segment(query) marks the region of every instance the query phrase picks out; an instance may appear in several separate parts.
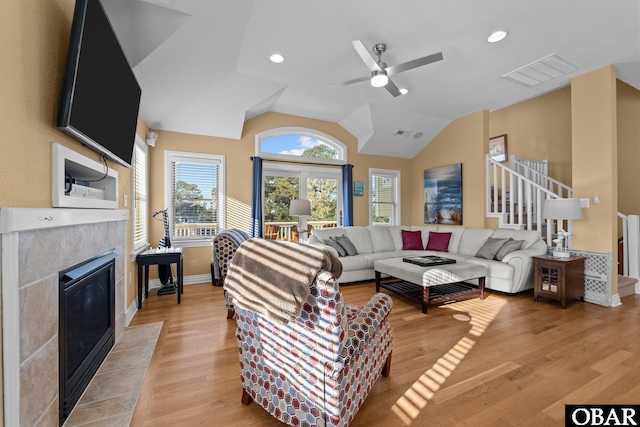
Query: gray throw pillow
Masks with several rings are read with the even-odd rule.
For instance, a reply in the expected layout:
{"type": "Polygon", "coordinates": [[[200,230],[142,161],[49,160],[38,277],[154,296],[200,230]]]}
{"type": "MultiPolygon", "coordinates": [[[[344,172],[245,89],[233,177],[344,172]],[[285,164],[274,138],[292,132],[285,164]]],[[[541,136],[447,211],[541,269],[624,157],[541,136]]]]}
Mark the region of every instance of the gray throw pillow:
{"type": "Polygon", "coordinates": [[[496,254],[495,257],[496,260],[501,261],[508,254],[517,250],[520,250],[524,241],[520,240],[516,240],[509,238],[507,242],[502,246],[496,254]]]}
{"type": "Polygon", "coordinates": [[[329,239],[324,240],[324,243],[329,246],[335,249],[338,253],[339,257],[343,257],[347,255],[347,253],[345,249],[336,241],[334,237],[330,237],[329,239]]]}
{"type": "Polygon", "coordinates": [[[489,237],[482,246],[477,252],[475,256],[483,259],[493,260],[496,255],[501,248],[508,240],[507,238],[498,239],[489,237]]]}
{"type": "Polygon", "coordinates": [[[351,241],[347,236],[336,236],[336,238],[335,238],[339,245],[343,247],[349,257],[350,256],[357,255],[358,253],[355,247],[351,241]]]}

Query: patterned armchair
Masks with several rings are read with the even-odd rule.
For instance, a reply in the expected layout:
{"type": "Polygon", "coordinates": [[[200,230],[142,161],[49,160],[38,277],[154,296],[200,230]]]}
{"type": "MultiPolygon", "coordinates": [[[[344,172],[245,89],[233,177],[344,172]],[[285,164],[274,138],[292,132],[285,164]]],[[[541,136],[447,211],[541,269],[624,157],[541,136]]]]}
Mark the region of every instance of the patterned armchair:
{"type": "Polygon", "coordinates": [[[268,317],[236,306],[237,335],[240,357],[241,377],[243,388],[242,403],[249,405],[253,400],[280,421],[293,426],[347,426],[352,420],[379,376],[389,375],[392,351],[393,331],[387,320],[392,307],[392,300],[387,294],[377,293],[362,307],[344,303],[337,280],[330,272],[321,270],[311,285],[300,316],[284,324],[272,320],[268,317]]]}
{"type": "MultiPolygon", "coordinates": [[[[213,250],[211,267],[212,283],[215,286],[222,286],[232,259],[239,246],[246,240],[250,238],[249,234],[243,231],[235,229],[222,231],[213,238],[213,250]]],[[[227,313],[227,319],[233,319],[234,307],[227,299],[226,303],[227,313]]]]}

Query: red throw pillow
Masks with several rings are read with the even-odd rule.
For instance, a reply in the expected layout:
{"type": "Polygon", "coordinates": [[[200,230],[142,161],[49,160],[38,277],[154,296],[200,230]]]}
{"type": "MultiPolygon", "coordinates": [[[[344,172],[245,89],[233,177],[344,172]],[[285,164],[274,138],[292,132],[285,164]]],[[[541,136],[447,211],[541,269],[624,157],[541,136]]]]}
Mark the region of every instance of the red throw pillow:
{"type": "Polygon", "coordinates": [[[403,250],[423,250],[422,243],[421,230],[415,231],[402,230],[403,250]]]}
{"type": "Polygon", "coordinates": [[[449,243],[451,236],[451,232],[442,233],[440,232],[429,232],[429,239],[427,245],[426,250],[448,252],[449,243]]]}

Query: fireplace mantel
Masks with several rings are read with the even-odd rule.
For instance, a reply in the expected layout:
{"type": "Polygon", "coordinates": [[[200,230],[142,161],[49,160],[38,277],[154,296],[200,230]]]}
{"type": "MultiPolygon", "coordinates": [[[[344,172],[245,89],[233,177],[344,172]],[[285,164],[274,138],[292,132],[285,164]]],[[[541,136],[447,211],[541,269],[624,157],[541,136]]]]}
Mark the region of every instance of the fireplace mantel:
{"type": "Polygon", "coordinates": [[[57,347],[57,331],[40,332],[54,315],[46,312],[49,308],[58,310],[57,298],[53,304],[53,297],[58,295],[57,283],[52,285],[52,278],[57,278],[57,271],[111,248],[115,248],[117,255],[116,266],[117,332],[124,330],[124,310],[125,260],[128,210],[45,208],[0,208],[1,270],[3,350],[4,425],[16,426],[33,424],[38,421],[48,424],[50,419],[57,419],[57,379],[55,389],[49,388],[49,383],[35,384],[24,380],[35,373],[35,377],[57,375],[57,360],[52,360],[52,349],[57,347]],[[52,304],[37,303],[39,297],[42,302],[52,298],[52,304]]]}

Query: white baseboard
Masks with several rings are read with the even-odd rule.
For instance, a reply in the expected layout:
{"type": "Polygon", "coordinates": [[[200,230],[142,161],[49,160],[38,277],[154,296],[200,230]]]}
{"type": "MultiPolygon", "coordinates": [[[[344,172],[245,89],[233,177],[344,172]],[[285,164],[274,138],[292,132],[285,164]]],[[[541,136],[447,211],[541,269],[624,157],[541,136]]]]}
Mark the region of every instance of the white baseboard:
{"type": "Polygon", "coordinates": [[[621,299],[618,293],[612,295],[611,300],[610,306],[613,307],[617,307],[622,305],[621,299]]]}
{"type": "MultiPolygon", "coordinates": [[[[183,279],[183,284],[186,285],[206,283],[211,283],[211,274],[202,274],[198,275],[184,276],[183,279]]],[[[162,284],[159,279],[153,279],[149,281],[149,288],[152,289],[160,288],[162,284]]]]}

